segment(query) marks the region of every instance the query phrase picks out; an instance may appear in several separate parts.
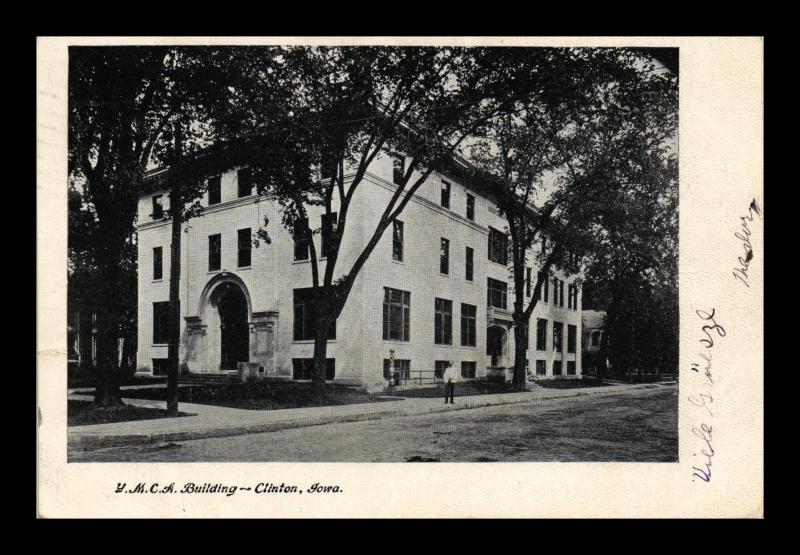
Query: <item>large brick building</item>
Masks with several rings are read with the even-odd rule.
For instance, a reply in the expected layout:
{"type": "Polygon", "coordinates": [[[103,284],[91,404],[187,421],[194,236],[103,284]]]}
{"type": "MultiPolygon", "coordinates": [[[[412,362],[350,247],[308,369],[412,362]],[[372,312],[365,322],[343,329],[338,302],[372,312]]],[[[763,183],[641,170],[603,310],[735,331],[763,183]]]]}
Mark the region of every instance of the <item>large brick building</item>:
{"type": "MultiPolygon", "coordinates": [[[[514,354],[511,312],[514,297],[504,221],[491,201],[478,193],[478,187],[463,185],[444,173],[434,173],[429,177],[393,225],[386,232],[356,280],[327,347],[330,380],[375,390],[385,387],[391,355],[402,383],[431,383],[449,360],[465,380],[510,373],[514,354]]],[[[253,193],[247,168],[235,167],[209,178],[208,191],[202,200],[203,214],[188,221],[188,232],[182,234],[180,299],[182,323],[180,358],[183,372],[206,374],[233,371],[244,361],[266,378],[309,379],[313,346],[307,290],[312,281],[307,248],[282,227],[278,204],[253,193]],[[272,243],[253,247],[251,237],[267,217],[272,243]]],[[[166,319],[169,293],[170,224],[160,216],[168,206],[168,193],[156,191],[140,198],[138,216],[138,372],[142,374],[165,373],[167,357],[166,319]]],[[[550,278],[531,319],[527,360],[530,379],[581,376],[581,292],[556,270],[550,278]]],[[[348,269],[370,236],[393,190],[397,160],[387,154],[376,158],[354,195],[336,269],[348,269]]],[[[311,227],[319,227],[323,210],[309,209],[311,227]]],[[[528,295],[537,277],[537,268],[530,261],[528,295]]],[[[324,251],[319,233],[313,237],[317,254],[324,251]]]]}

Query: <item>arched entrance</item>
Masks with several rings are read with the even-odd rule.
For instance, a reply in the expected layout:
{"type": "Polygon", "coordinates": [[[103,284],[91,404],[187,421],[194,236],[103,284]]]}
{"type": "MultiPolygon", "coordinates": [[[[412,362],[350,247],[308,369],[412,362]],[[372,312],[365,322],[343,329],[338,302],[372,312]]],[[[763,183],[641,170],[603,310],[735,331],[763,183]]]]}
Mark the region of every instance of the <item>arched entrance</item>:
{"type": "Polygon", "coordinates": [[[490,326],[487,330],[487,348],[486,353],[490,358],[490,367],[496,367],[501,366],[505,350],[506,336],[506,332],[505,328],[498,326],[490,326]]]}
{"type": "Polygon", "coordinates": [[[243,291],[237,284],[229,281],[220,284],[214,291],[211,300],[212,306],[216,306],[219,318],[220,340],[220,370],[235,370],[239,362],[249,362],[250,348],[248,313],[248,303],[243,291]]]}

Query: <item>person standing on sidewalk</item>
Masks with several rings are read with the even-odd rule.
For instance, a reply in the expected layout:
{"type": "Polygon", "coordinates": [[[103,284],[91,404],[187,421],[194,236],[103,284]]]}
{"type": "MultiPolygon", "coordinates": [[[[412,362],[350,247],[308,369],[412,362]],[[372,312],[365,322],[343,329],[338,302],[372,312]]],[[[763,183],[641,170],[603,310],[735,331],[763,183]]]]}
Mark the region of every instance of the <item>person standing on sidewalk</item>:
{"type": "Polygon", "coordinates": [[[454,398],[455,382],[457,377],[453,368],[452,362],[448,362],[448,365],[444,373],[443,378],[445,385],[445,404],[447,404],[449,399],[450,404],[454,404],[454,398]]]}

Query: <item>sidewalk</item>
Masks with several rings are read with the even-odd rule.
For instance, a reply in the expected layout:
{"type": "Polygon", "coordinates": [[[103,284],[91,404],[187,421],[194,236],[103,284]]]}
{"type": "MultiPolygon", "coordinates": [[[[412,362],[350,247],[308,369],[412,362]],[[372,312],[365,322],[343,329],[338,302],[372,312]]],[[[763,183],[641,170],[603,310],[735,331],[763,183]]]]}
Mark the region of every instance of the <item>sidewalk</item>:
{"type": "MultiPolygon", "coordinates": [[[[520,403],[530,401],[590,395],[608,395],[630,390],[662,387],[667,384],[627,384],[583,389],[551,389],[540,387],[525,392],[457,397],[455,405],[445,404],[441,398],[410,398],[390,401],[345,405],[274,410],[250,410],[180,402],[179,410],[192,416],[68,427],[68,445],[72,448],[88,450],[114,446],[183,441],[194,439],[231,436],[334,423],[419,415],[497,405],[520,403]]],[[[135,406],[165,409],[166,401],[124,399],[125,403],[135,406]]],[[[91,395],[69,395],[70,400],[92,400],[91,395]]]]}

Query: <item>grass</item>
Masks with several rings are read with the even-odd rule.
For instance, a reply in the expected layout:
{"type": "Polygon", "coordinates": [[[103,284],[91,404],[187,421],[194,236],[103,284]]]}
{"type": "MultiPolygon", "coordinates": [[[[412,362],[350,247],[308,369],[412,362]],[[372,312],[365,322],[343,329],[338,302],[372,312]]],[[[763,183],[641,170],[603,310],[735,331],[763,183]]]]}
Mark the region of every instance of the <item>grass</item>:
{"type": "MultiPolygon", "coordinates": [[[[116,407],[94,407],[91,401],[68,400],[68,426],[76,426],[155,419],[167,417],[165,409],[146,408],[127,405],[116,407]]],[[[186,416],[186,413],[179,413],[179,416],[186,416]]]]}
{"type": "Polygon", "coordinates": [[[584,388],[605,387],[609,385],[608,383],[601,383],[595,378],[585,377],[587,378],[575,379],[562,379],[542,380],[535,382],[538,386],[549,389],[575,389],[584,388]]]}
{"type": "MultiPolygon", "coordinates": [[[[489,394],[495,394],[514,393],[511,383],[489,382],[485,380],[463,382],[455,382],[455,396],[471,396],[489,394]]],[[[537,381],[535,387],[542,387],[550,389],[570,389],[608,386],[594,379],[588,378],[586,379],[558,379],[537,381]]],[[[397,390],[388,394],[400,397],[427,398],[444,397],[444,384],[437,384],[418,388],[397,390]]]]}
{"type": "MultiPolygon", "coordinates": [[[[130,374],[125,374],[121,373],[119,380],[119,386],[138,385],[145,385],[162,383],[166,383],[166,376],[137,376],[130,374]]],[[[67,385],[69,389],[82,388],[94,388],[96,385],[96,379],[90,375],[85,374],[79,375],[68,376],[68,383],[67,385]]]]}
{"type": "MultiPolygon", "coordinates": [[[[285,382],[258,382],[254,383],[210,384],[183,386],[179,388],[179,402],[186,402],[252,410],[268,410],[367,403],[393,400],[371,395],[336,384],[326,384],[325,393],[321,396],[316,395],[309,383],[285,382]]],[[[166,400],[166,388],[143,388],[124,391],[124,398],[159,400],[166,400]]]]}

